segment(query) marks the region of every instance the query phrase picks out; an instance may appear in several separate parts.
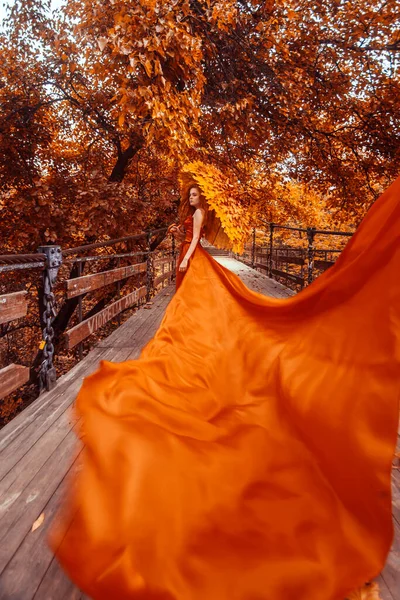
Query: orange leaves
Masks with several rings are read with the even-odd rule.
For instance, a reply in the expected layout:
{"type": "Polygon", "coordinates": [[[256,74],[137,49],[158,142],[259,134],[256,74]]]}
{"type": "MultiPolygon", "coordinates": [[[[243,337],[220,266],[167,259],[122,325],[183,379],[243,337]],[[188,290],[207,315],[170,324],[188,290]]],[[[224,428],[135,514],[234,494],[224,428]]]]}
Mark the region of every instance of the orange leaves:
{"type": "Polygon", "coordinates": [[[142,63],[145,69],[147,76],[150,77],[152,76],[153,69],[152,68],[152,64],[150,60],[148,59],[147,59],[142,62],[142,63]]]}
{"type": "Polygon", "coordinates": [[[229,28],[235,25],[238,17],[238,11],[237,2],[234,0],[224,0],[220,1],[214,2],[210,18],[211,22],[215,23],[220,30],[229,31],[229,28]]]}
{"type": "Polygon", "coordinates": [[[123,127],[125,120],[126,113],[123,111],[122,111],[119,116],[118,119],[118,125],[120,128],[123,127]]]}
{"type": "MultiPolygon", "coordinates": [[[[69,214],[70,198],[87,189],[91,163],[100,164],[103,173],[110,176],[119,158],[117,149],[134,145],[133,157],[122,174],[131,186],[138,185],[137,164],[157,155],[164,162],[166,178],[175,183],[178,163],[194,163],[233,240],[240,242],[241,229],[249,226],[235,203],[276,222],[324,226],[348,219],[357,222],[375,195],[398,173],[399,83],[390,71],[387,46],[394,43],[395,1],[366,0],[362,3],[318,3],[308,0],[267,1],[205,0],[195,3],[184,0],[116,0],[94,3],[90,0],[69,0],[58,20],[52,22],[40,11],[41,0],[17,1],[10,38],[0,37],[0,75],[5,84],[0,90],[5,129],[2,141],[0,185],[12,194],[15,210],[27,215],[28,231],[47,230],[39,225],[52,201],[63,214],[69,214]],[[39,174],[51,181],[50,190],[32,189],[31,181],[39,174]]],[[[158,172],[150,170],[146,180],[154,182],[158,172]]],[[[160,208],[152,187],[151,202],[160,208]]],[[[140,181],[141,189],[156,185],[140,181]]],[[[97,215],[102,207],[91,205],[97,215]]]]}
{"type": "Polygon", "coordinates": [[[96,43],[102,53],[100,57],[87,55],[91,80],[100,86],[112,86],[111,102],[117,101],[119,107],[111,107],[111,115],[119,129],[127,132],[142,119],[154,119],[154,126],[142,127],[148,144],[162,142],[169,136],[169,149],[177,156],[184,147],[192,147],[196,141],[194,132],[200,130],[198,118],[202,116],[200,107],[205,81],[202,62],[202,39],[183,17],[190,14],[190,3],[167,0],[161,4],[155,0],[144,3],[122,1],[111,3],[99,4],[94,12],[85,0],[74,0],[81,6],[88,6],[87,12],[81,16],[80,33],[96,43]],[[115,92],[119,89],[126,92],[115,92]]]}

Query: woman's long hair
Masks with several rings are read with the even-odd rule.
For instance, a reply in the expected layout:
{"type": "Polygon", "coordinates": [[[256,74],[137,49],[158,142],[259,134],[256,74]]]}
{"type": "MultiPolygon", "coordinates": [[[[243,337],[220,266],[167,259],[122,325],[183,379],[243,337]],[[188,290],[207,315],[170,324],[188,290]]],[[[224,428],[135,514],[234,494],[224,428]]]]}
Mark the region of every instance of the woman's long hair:
{"type": "Polygon", "coordinates": [[[180,224],[183,224],[187,217],[194,214],[196,208],[190,205],[189,201],[190,189],[195,188],[199,191],[200,201],[199,207],[203,209],[205,213],[203,225],[204,231],[207,225],[208,205],[205,197],[200,186],[194,181],[186,184],[182,190],[181,201],[178,214],[180,224]]]}

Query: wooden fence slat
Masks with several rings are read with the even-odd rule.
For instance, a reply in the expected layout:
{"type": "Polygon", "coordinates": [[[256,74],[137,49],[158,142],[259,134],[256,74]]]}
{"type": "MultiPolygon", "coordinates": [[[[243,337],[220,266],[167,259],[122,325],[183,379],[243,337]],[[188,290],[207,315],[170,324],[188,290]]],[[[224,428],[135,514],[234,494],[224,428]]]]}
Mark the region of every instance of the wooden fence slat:
{"type": "Polygon", "coordinates": [[[64,334],[66,339],[67,349],[71,349],[87,337],[96,331],[106,323],[112,319],[118,314],[137,303],[142,298],[146,296],[146,286],[142,286],[142,287],[123,297],[110,305],[92,317],[78,324],[69,330],[64,334]]]}
{"type": "MultiPolygon", "coordinates": [[[[278,262],[293,265],[304,265],[306,261],[304,259],[297,256],[273,256],[272,258],[274,262],[278,262]]],[[[265,263],[260,263],[263,264],[265,263]]]]}
{"type": "Polygon", "coordinates": [[[251,261],[250,259],[246,257],[242,257],[241,260],[243,263],[249,266],[251,266],[251,261]]]}
{"type": "Polygon", "coordinates": [[[280,255],[276,256],[273,256],[273,260],[277,262],[285,263],[290,264],[304,265],[305,263],[305,259],[300,257],[292,256],[285,256],[280,255]]]}
{"type": "Polygon", "coordinates": [[[0,324],[2,324],[22,317],[26,315],[27,311],[26,291],[17,292],[4,295],[0,295],[0,324]]]}
{"type": "Polygon", "coordinates": [[[256,262],[255,262],[254,266],[255,268],[264,269],[262,270],[268,271],[268,265],[264,263],[256,262]]]}
{"type": "Polygon", "coordinates": [[[317,268],[318,268],[324,271],[329,268],[335,264],[333,261],[323,260],[314,260],[314,267],[317,268]]]}
{"type": "Polygon", "coordinates": [[[173,258],[171,256],[169,257],[164,257],[157,259],[155,259],[153,263],[155,267],[160,265],[173,262],[173,258]]]}
{"type": "Polygon", "coordinates": [[[304,278],[303,278],[299,276],[276,269],[272,269],[272,273],[278,276],[295,282],[301,285],[305,284],[304,283],[304,278]]]}
{"type": "Polygon", "coordinates": [[[159,276],[154,279],[154,288],[166,279],[172,276],[173,271],[169,271],[159,276]]]}
{"type": "Polygon", "coordinates": [[[65,283],[67,292],[67,298],[69,299],[95,290],[142,272],[146,271],[147,263],[143,262],[132,265],[126,266],[111,270],[67,280],[65,283]]]}
{"type": "Polygon", "coordinates": [[[13,364],[11,364],[6,367],[0,370],[0,399],[5,397],[12,392],[18,388],[23,385],[29,380],[30,372],[29,368],[25,366],[13,364]]]}

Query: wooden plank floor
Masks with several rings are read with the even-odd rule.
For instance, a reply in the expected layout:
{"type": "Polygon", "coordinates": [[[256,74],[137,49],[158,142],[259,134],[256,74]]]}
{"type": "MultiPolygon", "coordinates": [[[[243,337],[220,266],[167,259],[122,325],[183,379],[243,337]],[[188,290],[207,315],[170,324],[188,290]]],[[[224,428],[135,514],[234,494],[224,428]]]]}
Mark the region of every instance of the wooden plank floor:
{"type": "MultiPolygon", "coordinates": [[[[142,348],[153,336],[159,325],[174,290],[172,286],[163,289],[154,299],[150,309],[141,308],[133,316],[90,352],[86,358],[59,380],[54,390],[43,395],[21,413],[0,432],[0,600],[82,600],[86,598],[65,576],[52,556],[46,541],[49,526],[61,497],[66,476],[73,470],[78,452],[69,409],[81,385],[83,378],[95,370],[100,360],[122,361],[137,358],[142,348]],[[44,512],[43,524],[32,533],[32,524],[44,512]]],[[[400,471],[394,471],[393,506],[396,530],[396,541],[380,581],[382,600],[400,600],[400,524],[400,471]]],[[[291,290],[232,258],[216,257],[219,262],[238,274],[247,286],[261,293],[282,298],[294,294],[291,290]]]]}
{"type": "Polygon", "coordinates": [[[0,431],[0,600],[78,600],[84,597],[65,576],[52,556],[46,541],[49,526],[63,491],[65,477],[73,468],[78,451],[69,409],[85,377],[96,369],[100,360],[122,361],[138,357],[141,349],[153,336],[161,321],[168,303],[175,289],[171,286],[161,291],[152,301],[151,308],[141,308],[117,330],[95,348],[67,374],[60,378],[54,390],[44,394],[0,431]],[[32,524],[44,512],[44,522],[36,531],[31,532],[32,524]]]}
{"type": "Polygon", "coordinates": [[[222,256],[216,256],[215,259],[221,264],[239,276],[246,286],[253,290],[268,296],[280,298],[288,297],[296,293],[275,280],[269,278],[263,274],[233,258],[222,256]]]}

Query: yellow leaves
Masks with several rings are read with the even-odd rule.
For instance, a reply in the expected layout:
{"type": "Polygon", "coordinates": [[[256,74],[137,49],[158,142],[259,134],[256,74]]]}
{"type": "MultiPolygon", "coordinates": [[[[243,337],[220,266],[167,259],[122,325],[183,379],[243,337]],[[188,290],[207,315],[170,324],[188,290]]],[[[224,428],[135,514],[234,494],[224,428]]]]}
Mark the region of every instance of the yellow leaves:
{"type": "Polygon", "coordinates": [[[369,585],[366,585],[347,596],[346,600],[382,600],[382,599],[379,593],[379,585],[375,582],[369,585]]]}
{"type": "Polygon", "coordinates": [[[183,187],[191,181],[195,181],[200,187],[207,201],[209,209],[214,211],[222,226],[223,231],[229,239],[232,247],[236,252],[241,250],[251,230],[251,220],[253,216],[252,208],[241,203],[240,198],[243,193],[240,185],[236,180],[234,183],[229,179],[218,169],[213,165],[204,163],[199,161],[186,164],[182,169],[181,182],[183,187]]]}
{"type": "Polygon", "coordinates": [[[44,513],[41,513],[40,515],[35,521],[32,526],[31,531],[32,532],[33,532],[37,529],[43,524],[44,520],[44,513]]]}

